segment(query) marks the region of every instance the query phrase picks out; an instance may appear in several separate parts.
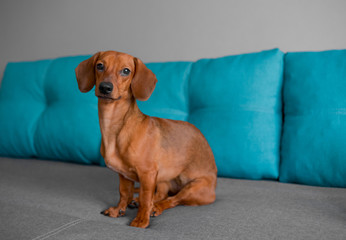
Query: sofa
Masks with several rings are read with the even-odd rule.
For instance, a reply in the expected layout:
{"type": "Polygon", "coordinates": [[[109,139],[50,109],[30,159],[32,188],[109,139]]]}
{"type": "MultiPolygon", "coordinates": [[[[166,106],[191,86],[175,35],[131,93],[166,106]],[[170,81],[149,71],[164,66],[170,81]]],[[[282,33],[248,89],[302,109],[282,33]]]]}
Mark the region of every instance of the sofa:
{"type": "Polygon", "coordinates": [[[191,122],[202,131],[212,148],[218,170],[218,179],[215,203],[196,207],[180,206],[167,210],[159,217],[151,218],[150,226],[146,229],[133,228],[128,225],[136,215],[137,209],[128,209],[124,217],[113,219],[99,213],[110,206],[116,205],[119,198],[117,173],[105,167],[100,151],[101,134],[98,123],[97,100],[93,91],[86,93],[79,92],[74,72],[75,67],[91,55],[66,57],[36,61],[8,63],[1,83],[0,96],[0,239],[219,239],[346,239],[346,50],[333,50],[318,52],[292,52],[284,53],[278,49],[195,61],[145,63],[156,74],[158,81],[154,92],[148,101],[138,103],[141,110],[148,115],[191,122]]]}

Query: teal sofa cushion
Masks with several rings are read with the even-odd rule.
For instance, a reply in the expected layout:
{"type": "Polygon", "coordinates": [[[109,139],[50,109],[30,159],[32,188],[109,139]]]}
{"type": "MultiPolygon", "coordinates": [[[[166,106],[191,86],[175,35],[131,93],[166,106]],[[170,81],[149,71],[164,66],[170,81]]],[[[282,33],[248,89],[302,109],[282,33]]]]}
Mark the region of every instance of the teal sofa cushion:
{"type": "Polygon", "coordinates": [[[137,101],[139,107],[142,112],[148,115],[153,116],[177,120],[187,120],[189,112],[188,95],[188,83],[192,62],[164,62],[162,63],[149,63],[145,65],[156,75],[158,81],[154,91],[150,98],[146,101],[137,101]]]}
{"type": "Polygon", "coordinates": [[[74,72],[75,67],[87,57],[79,56],[32,62],[9,63],[5,71],[0,92],[0,155],[24,158],[33,157],[89,164],[99,164],[101,160],[100,149],[100,132],[98,124],[97,105],[97,100],[92,92],[85,94],[79,92],[74,72]]]}
{"type": "Polygon", "coordinates": [[[282,161],[280,169],[280,181],[322,186],[346,187],[346,50],[331,50],[333,51],[287,53],[285,57],[284,108],[284,120],[282,144],[282,161]]]}
{"type": "MultiPolygon", "coordinates": [[[[149,100],[145,102],[138,102],[140,109],[148,115],[179,120],[188,120],[197,126],[204,133],[214,152],[220,176],[255,179],[274,179],[278,178],[279,154],[279,143],[281,128],[281,94],[283,53],[277,49],[258,53],[246,54],[215,59],[203,59],[194,63],[188,62],[147,63],[147,65],[156,75],[158,79],[157,87],[149,100]]],[[[85,93],[79,93],[74,72],[75,66],[91,56],[77,56],[32,62],[10,63],[6,69],[0,92],[0,156],[33,157],[89,164],[104,164],[100,151],[100,134],[97,110],[97,99],[92,91],[85,93]]]]}
{"type": "MultiPolygon", "coordinates": [[[[48,60],[29,62],[9,63],[5,71],[0,91],[0,156],[5,156],[23,158],[37,158],[57,160],[89,164],[96,164],[105,165],[100,153],[101,135],[99,127],[97,108],[97,99],[93,90],[87,93],[81,93],[78,88],[74,70],[80,62],[91,56],[66,57],[48,60]]],[[[159,80],[156,88],[150,99],[145,102],[138,102],[140,109],[145,113],[149,115],[180,120],[186,120],[189,112],[188,101],[188,78],[192,62],[167,62],[165,63],[151,63],[146,65],[157,75],[159,80]]]]}
{"type": "Polygon", "coordinates": [[[219,176],[228,177],[254,179],[277,179],[279,175],[279,154],[282,119],[281,95],[283,68],[283,53],[277,49],[257,53],[245,54],[213,59],[202,59],[193,64],[191,72],[189,88],[190,110],[189,121],[198,127],[206,137],[213,151],[218,169],[219,176]]]}
{"type": "Polygon", "coordinates": [[[37,127],[37,122],[46,107],[44,93],[43,91],[45,74],[51,61],[49,60],[42,60],[44,61],[31,62],[9,63],[6,68],[1,84],[0,93],[0,156],[19,157],[34,157],[37,155],[34,143],[34,135],[38,126],[37,127]]]}
{"type": "Polygon", "coordinates": [[[80,56],[76,57],[65,57],[52,60],[45,74],[45,82],[43,91],[45,98],[45,110],[41,115],[37,122],[37,129],[34,136],[34,142],[38,158],[52,159],[66,161],[71,161],[88,164],[99,164],[102,158],[100,153],[101,137],[99,126],[97,108],[97,100],[93,91],[86,93],[81,93],[78,89],[74,71],[78,64],[86,58],[85,56],[80,56]]]}

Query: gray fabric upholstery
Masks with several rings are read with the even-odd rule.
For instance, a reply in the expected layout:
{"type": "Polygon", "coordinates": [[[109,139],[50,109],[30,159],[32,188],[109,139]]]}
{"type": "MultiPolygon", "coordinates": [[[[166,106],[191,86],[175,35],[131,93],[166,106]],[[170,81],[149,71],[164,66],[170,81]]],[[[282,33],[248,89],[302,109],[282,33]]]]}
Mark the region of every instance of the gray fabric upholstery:
{"type": "Polygon", "coordinates": [[[207,206],[193,207],[180,206],[166,211],[160,216],[152,219],[149,229],[140,229],[129,227],[129,223],[135,216],[137,210],[127,210],[126,216],[116,219],[103,216],[99,212],[118,202],[118,179],[117,174],[106,168],[95,166],[86,166],[59,162],[28,159],[18,159],[0,158],[0,239],[154,239],[346,239],[346,189],[314,187],[268,181],[252,181],[218,178],[217,199],[215,203],[207,206]]]}

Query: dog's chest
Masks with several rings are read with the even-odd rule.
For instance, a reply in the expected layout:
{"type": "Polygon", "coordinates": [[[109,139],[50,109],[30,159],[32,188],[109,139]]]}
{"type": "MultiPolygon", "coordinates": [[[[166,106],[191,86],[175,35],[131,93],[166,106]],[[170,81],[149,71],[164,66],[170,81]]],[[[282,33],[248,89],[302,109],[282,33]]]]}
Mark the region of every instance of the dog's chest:
{"type": "Polygon", "coordinates": [[[138,181],[138,177],[134,167],[131,165],[130,156],[128,150],[131,142],[127,141],[126,131],[122,130],[116,137],[112,136],[111,137],[107,136],[108,135],[103,136],[104,141],[102,142],[101,151],[106,163],[107,167],[118,173],[122,175],[126,178],[133,181],[138,181]]]}
{"type": "Polygon", "coordinates": [[[126,178],[132,181],[138,181],[138,177],[136,173],[134,168],[125,164],[121,157],[117,154],[112,154],[111,156],[107,156],[106,154],[105,161],[107,167],[118,173],[123,175],[126,178]]]}

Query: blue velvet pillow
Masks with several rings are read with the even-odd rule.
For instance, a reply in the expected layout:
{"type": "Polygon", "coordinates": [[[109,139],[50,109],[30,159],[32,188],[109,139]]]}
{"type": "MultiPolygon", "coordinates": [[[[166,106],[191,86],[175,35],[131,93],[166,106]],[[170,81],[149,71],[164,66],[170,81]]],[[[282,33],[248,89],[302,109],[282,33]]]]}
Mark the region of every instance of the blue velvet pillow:
{"type": "Polygon", "coordinates": [[[346,50],[332,50],[334,51],[314,52],[305,52],[287,53],[285,57],[284,108],[284,121],[282,145],[282,161],[280,171],[280,181],[322,186],[346,187],[346,50]]]}
{"type": "Polygon", "coordinates": [[[236,178],[259,179],[277,179],[279,171],[279,151],[282,119],[281,104],[281,93],[283,69],[283,53],[277,49],[255,53],[231,56],[214,59],[202,59],[193,64],[191,72],[189,90],[191,112],[189,116],[189,121],[196,125],[206,137],[213,151],[218,169],[219,176],[236,178]]]}

